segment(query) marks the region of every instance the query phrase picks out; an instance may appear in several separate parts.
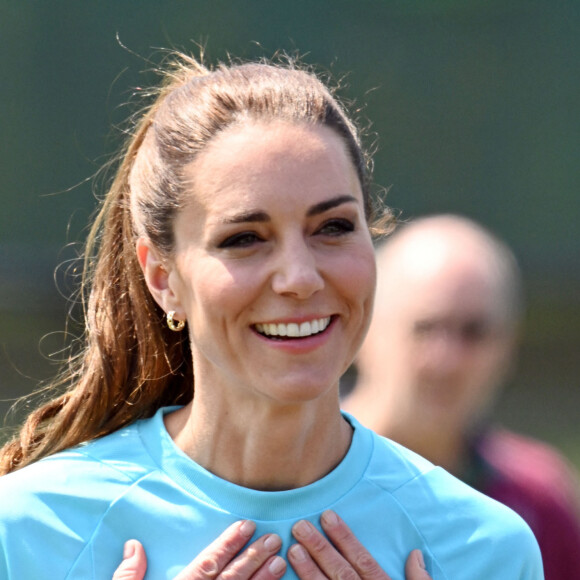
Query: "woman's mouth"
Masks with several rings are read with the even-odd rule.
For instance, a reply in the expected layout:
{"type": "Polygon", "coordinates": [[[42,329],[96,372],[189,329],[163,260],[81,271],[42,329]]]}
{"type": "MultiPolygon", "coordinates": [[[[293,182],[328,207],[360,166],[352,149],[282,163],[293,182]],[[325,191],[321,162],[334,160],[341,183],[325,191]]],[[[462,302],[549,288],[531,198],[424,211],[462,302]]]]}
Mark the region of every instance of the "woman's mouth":
{"type": "Polygon", "coordinates": [[[331,317],[325,317],[300,323],[259,323],[254,326],[255,330],[260,334],[269,338],[303,338],[318,334],[326,330],[331,321],[331,317]]]}

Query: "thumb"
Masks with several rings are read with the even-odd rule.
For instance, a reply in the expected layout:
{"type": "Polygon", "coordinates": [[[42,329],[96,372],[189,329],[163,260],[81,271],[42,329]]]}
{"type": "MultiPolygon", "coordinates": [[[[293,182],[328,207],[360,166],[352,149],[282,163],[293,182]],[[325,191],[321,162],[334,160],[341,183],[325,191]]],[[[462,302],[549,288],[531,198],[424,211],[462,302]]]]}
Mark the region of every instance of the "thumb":
{"type": "Polygon", "coordinates": [[[147,566],[146,554],[141,543],[136,540],[130,540],[125,543],[123,554],[123,560],[115,572],[112,580],[143,580],[147,566]]]}

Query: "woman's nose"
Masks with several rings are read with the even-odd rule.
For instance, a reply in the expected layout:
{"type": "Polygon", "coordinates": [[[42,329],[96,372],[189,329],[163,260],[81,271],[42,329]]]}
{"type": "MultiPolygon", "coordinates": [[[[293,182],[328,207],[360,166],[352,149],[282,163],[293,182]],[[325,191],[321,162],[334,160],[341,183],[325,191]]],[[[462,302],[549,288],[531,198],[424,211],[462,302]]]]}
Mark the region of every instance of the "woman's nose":
{"type": "Polygon", "coordinates": [[[272,287],[275,292],[281,295],[286,295],[301,299],[307,299],[316,292],[323,288],[324,282],[318,268],[318,264],[313,251],[304,240],[300,240],[285,244],[280,250],[275,266],[275,270],[272,277],[272,287]]]}

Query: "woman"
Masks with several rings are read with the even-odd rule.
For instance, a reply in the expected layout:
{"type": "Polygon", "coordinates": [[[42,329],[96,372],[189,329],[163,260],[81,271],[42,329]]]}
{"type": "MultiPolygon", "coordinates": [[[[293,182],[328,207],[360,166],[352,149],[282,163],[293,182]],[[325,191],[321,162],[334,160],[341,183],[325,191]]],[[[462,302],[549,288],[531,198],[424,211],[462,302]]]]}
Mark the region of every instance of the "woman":
{"type": "MultiPolygon", "coordinates": [[[[375,270],[371,231],[374,227],[367,162],[354,126],[332,95],[314,75],[292,67],[258,63],[207,69],[184,56],[137,125],[90,238],[88,253],[91,281],[87,312],[87,347],[63,379],[69,390],[31,415],[18,438],[4,449],[4,471],[15,471],[0,480],[0,495],[12,499],[0,509],[1,574],[8,578],[110,578],[118,563],[120,546],[133,537],[147,550],[149,576],[170,579],[236,520],[256,522],[236,525],[259,538],[249,550],[272,549],[264,564],[283,574],[285,554],[300,578],[341,575],[365,576],[347,549],[341,564],[327,565],[318,558],[320,515],[338,513],[378,565],[394,578],[403,578],[403,563],[412,549],[420,547],[432,578],[542,578],[539,552],[531,532],[515,514],[478,494],[410,452],[371,433],[339,410],[338,380],[356,355],[368,325],[374,296],[375,270]],[[95,244],[99,249],[94,265],[90,261],[95,244]]],[[[264,575],[265,567],[247,572],[253,553],[231,561],[205,575],[264,575]]],[[[342,546],[338,540],[324,550],[335,562],[342,546]]],[[[332,540],[331,523],[323,525],[332,540]]]]}

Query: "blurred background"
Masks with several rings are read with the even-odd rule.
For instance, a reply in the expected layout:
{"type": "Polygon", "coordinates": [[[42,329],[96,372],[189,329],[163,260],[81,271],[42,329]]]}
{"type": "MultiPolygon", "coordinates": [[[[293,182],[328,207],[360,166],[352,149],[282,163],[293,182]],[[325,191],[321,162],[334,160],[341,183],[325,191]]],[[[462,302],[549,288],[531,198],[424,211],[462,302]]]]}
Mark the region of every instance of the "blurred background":
{"type": "Polygon", "coordinates": [[[14,399],[38,388],[38,382],[54,373],[65,341],[63,331],[74,280],[64,274],[86,234],[86,226],[105,184],[91,177],[119,148],[123,122],[134,108],[127,106],[136,90],[156,80],[148,70],[163,57],[158,48],[176,48],[194,52],[203,43],[209,63],[232,55],[243,58],[271,56],[279,49],[302,54],[305,62],[342,80],[342,95],[361,109],[361,118],[371,120],[369,144],[376,141],[375,182],[388,190],[386,201],[406,219],[433,212],[465,213],[493,230],[514,248],[524,272],[528,300],[527,321],[517,376],[499,403],[498,416],[511,428],[549,440],[580,467],[580,107],[580,2],[571,0],[295,0],[291,2],[204,0],[141,0],[137,2],[59,0],[36,2],[0,1],[0,419],[13,426],[20,413],[6,415],[14,399]]]}

